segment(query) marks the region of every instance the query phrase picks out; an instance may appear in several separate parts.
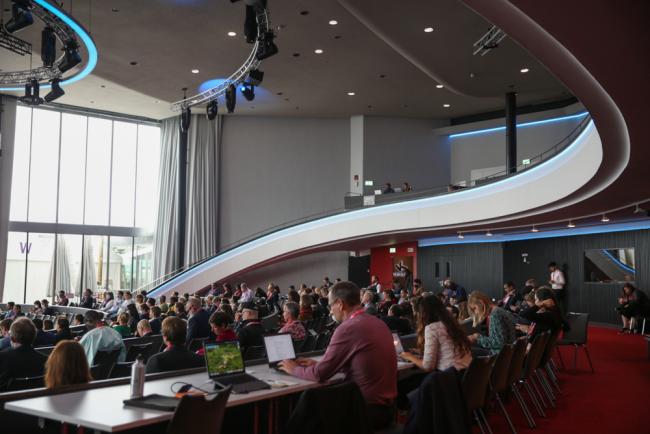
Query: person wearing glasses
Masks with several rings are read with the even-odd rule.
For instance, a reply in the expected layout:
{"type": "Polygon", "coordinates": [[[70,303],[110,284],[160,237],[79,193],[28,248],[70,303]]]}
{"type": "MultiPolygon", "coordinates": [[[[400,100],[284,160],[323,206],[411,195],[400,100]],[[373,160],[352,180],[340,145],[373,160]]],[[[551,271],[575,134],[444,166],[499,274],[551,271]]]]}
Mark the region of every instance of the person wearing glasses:
{"type": "Polygon", "coordinates": [[[345,375],[345,380],[355,382],[359,387],[365,399],[372,428],[376,430],[389,426],[393,420],[395,399],[397,395],[397,360],[392,335],[388,327],[379,319],[365,312],[360,299],[360,290],[354,283],[342,281],[332,286],[329,293],[329,303],[331,315],[340,325],[336,328],[323,358],[317,362],[311,359],[285,360],[280,363],[280,369],[296,377],[308,380],[323,382],[340,372],[345,375]]]}

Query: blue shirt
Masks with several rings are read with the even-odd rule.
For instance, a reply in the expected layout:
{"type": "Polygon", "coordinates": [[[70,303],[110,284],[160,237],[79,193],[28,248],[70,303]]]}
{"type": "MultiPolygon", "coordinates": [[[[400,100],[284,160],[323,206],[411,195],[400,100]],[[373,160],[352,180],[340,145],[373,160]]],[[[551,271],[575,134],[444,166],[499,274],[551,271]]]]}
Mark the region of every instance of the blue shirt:
{"type": "Polygon", "coordinates": [[[92,367],[97,351],[111,351],[121,349],[118,361],[123,362],[126,356],[126,350],[120,333],[110,327],[102,326],[91,330],[84,335],[80,341],[80,343],[84,348],[89,364],[92,367]]]}

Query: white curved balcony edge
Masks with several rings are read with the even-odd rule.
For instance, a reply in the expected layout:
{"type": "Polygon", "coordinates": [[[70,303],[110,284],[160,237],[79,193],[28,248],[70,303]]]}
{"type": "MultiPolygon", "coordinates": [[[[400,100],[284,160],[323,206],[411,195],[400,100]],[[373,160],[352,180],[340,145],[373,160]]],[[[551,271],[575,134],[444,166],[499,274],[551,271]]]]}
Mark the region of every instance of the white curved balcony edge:
{"type": "Polygon", "coordinates": [[[474,222],[496,219],[549,206],[573,193],[589,182],[597,172],[603,158],[603,151],[600,135],[591,120],[588,125],[568,147],[551,159],[522,173],[487,185],[449,194],[361,209],[323,218],[274,232],[227,251],[171,279],[153,291],[150,295],[155,297],[175,291],[191,293],[214,282],[221,281],[258,265],[268,263],[296,252],[308,251],[318,246],[329,245],[379,234],[406,231],[411,231],[470,224],[474,222]]]}

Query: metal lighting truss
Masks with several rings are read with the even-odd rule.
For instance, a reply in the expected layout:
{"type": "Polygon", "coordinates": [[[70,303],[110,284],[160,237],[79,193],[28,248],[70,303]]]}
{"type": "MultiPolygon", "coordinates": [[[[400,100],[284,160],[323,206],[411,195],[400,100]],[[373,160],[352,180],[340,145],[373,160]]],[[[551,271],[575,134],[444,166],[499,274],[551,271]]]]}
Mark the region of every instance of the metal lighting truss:
{"type": "Polygon", "coordinates": [[[474,50],[473,55],[479,54],[482,56],[486,55],[492,48],[497,48],[499,43],[507,36],[503,31],[495,26],[492,26],[482,37],[473,44],[474,50]]]}
{"type": "MultiPolygon", "coordinates": [[[[62,76],[58,66],[63,62],[65,55],[65,50],[62,55],[57,59],[51,68],[48,68],[43,66],[28,70],[4,72],[0,73],[0,85],[4,86],[11,85],[23,85],[35,79],[41,82],[47,81],[62,76]]],[[[32,14],[36,16],[47,26],[51,27],[58,38],[64,46],[71,44],[78,45],[76,34],[71,28],[58,17],[34,1],[31,10],[32,14]]]]}
{"type": "Polygon", "coordinates": [[[1,47],[20,55],[31,55],[32,51],[32,45],[25,41],[12,35],[4,30],[3,24],[0,20],[0,47],[1,47]]]}
{"type": "Polygon", "coordinates": [[[231,84],[236,86],[245,81],[248,74],[251,70],[258,68],[261,62],[256,57],[259,45],[259,36],[270,31],[270,21],[268,12],[265,8],[257,11],[256,17],[258,25],[258,37],[246,61],[226,80],[214,87],[195,95],[176,102],[172,103],[171,107],[172,111],[181,111],[190,107],[215,100],[220,96],[225,94],[226,90],[231,84]]]}

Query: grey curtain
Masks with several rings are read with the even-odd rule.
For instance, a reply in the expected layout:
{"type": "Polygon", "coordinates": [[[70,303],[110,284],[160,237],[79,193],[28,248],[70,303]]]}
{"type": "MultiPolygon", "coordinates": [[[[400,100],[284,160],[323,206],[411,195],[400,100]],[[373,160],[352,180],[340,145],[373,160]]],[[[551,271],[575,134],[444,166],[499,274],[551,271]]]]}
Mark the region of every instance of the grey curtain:
{"type": "Polygon", "coordinates": [[[221,115],[211,122],[203,115],[193,115],[188,133],[187,178],[187,201],[185,241],[185,254],[181,265],[177,257],[177,176],[179,133],[179,117],[164,120],[161,127],[161,154],[158,209],[156,230],[154,236],[154,278],[159,278],[185,265],[189,265],[216,253],[218,248],[218,176],[221,115]]]}
{"type": "Polygon", "coordinates": [[[8,229],[10,209],[11,183],[12,177],[16,112],[16,98],[11,96],[4,95],[0,95],[0,300],[3,300],[6,265],[7,246],[8,240],[8,229]]]}
{"type": "Polygon", "coordinates": [[[71,292],[72,286],[70,269],[70,260],[68,250],[64,238],[59,236],[56,243],[51,262],[48,282],[50,283],[48,294],[49,298],[54,296],[58,290],[63,290],[67,293],[71,292]]]}
{"type": "Polygon", "coordinates": [[[97,288],[97,275],[95,267],[94,250],[91,241],[87,239],[84,242],[82,257],[82,271],[79,276],[79,279],[76,284],[74,294],[80,298],[84,289],[91,289],[94,293],[97,288]]]}

